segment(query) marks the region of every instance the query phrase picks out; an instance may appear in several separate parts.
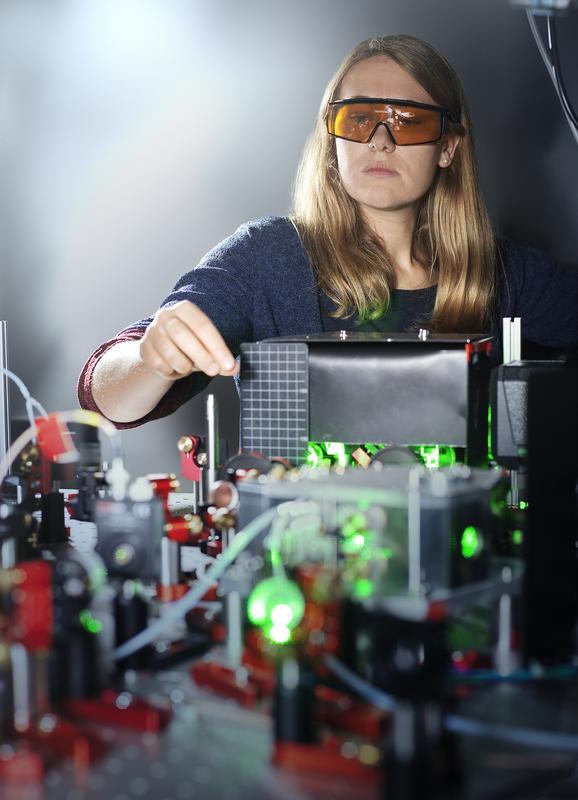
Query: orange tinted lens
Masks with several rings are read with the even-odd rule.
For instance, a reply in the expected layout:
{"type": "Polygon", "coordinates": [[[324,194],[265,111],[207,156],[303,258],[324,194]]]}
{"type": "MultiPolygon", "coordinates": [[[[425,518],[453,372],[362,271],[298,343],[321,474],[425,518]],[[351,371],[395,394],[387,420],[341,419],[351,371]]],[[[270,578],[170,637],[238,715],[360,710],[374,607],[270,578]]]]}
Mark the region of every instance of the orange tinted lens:
{"type": "Polygon", "coordinates": [[[388,126],[397,144],[416,144],[436,141],[440,138],[442,130],[442,112],[435,110],[409,106],[387,106],[392,111],[388,118],[388,126]]]}
{"type": "Polygon", "coordinates": [[[328,117],[328,131],[332,134],[347,139],[360,142],[367,142],[378,123],[384,120],[384,105],[353,103],[330,107],[328,117]]]}

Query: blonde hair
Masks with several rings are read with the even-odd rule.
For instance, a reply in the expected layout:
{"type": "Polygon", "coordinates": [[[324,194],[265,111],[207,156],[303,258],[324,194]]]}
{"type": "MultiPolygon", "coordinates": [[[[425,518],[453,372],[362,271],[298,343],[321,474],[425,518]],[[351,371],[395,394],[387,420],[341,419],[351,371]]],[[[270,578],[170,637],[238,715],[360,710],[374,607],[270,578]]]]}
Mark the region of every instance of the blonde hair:
{"type": "Polygon", "coordinates": [[[450,110],[460,122],[447,121],[447,132],[462,137],[451,165],[438,171],[430,188],[420,203],[412,244],[413,253],[427,258],[432,274],[437,274],[437,294],[430,327],[438,331],[484,331],[489,322],[495,289],[495,241],[489,216],[480,191],[469,114],[462,83],[449,62],[427,43],[412,36],[398,35],[370,39],[359,44],[346,58],[326,88],[313,132],[305,148],[295,181],[293,218],[312,263],[318,285],[336,304],[335,316],[342,317],[356,313],[363,319],[377,317],[390,306],[391,291],[395,286],[395,269],[381,241],[363,220],[357,203],[345,191],[339,176],[334,138],[326,132],[325,117],[328,101],[338,98],[344,77],[355,63],[376,56],[386,56],[410,73],[439,105],[450,110]]]}

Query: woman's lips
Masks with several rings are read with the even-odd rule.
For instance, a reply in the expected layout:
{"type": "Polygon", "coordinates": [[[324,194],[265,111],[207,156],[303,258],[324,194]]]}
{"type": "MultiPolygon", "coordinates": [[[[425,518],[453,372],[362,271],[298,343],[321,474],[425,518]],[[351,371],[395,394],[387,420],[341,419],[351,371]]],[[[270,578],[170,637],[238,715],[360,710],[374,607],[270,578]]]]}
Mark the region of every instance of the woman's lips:
{"type": "Polygon", "coordinates": [[[378,163],[374,163],[363,169],[363,173],[371,175],[381,177],[394,177],[398,175],[398,172],[388,167],[384,164],[378,163]]]}

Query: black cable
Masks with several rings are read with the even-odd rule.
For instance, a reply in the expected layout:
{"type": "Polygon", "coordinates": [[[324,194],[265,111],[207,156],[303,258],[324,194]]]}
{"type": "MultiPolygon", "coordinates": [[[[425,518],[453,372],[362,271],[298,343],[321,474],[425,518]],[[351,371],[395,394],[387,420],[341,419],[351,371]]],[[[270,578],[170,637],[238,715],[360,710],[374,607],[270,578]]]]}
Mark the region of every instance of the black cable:
{"type": "Polygon", "coordinates": [[[559,93],[560,99],[567,114],[571,119],[574,125],[578,126],[578,117],[569,100],[563,79],[558,48],[556,22],[555,17],[548,16],[547,20],[549,44],[553,59],[554,76],[559,93]]]}
{"type": "Polygon", "coordinates": [[[562,107],[565,118],[577,143],[578,143],[578,126],[573,119],[565,105],[568,101],[563,95],[558,80],[555,67],[551,61],[543,41],[534,17],[535,12],[531,9],[527,9],[526,14],[530,29],[541,57],[546,67],[548,74],[554,85],[555,90],[562,107]]]}

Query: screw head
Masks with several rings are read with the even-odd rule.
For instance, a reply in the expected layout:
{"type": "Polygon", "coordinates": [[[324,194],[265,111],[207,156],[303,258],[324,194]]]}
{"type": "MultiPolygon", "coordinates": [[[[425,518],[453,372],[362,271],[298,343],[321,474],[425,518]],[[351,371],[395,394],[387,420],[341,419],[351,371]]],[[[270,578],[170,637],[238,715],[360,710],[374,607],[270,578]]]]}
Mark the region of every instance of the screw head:
{"type": "Polygon", "coordinates": [[[186,453],[190,452],[193,448],[193,441],[191,437],[187,436],[183,436],[179,438],[177,443],[177,447],[180,452],[186,453]]]}

